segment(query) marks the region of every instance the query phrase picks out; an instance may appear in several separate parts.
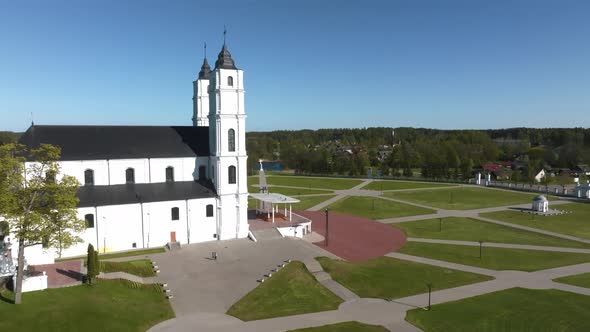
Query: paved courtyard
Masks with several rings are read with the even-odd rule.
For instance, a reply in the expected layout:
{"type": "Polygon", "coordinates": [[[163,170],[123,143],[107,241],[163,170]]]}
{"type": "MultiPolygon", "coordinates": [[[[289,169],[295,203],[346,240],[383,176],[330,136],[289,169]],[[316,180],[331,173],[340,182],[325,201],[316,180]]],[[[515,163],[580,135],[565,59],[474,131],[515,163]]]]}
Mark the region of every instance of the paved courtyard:
{"type": "Polygon", "coordinates": [[[334,256],[318,247],[300,239],[284,238],[275,238],[257,242],[246,239],[233,240],[184,246],[179,250],[151,256],[159,267],[161,272],[157,279],[161,282],[168,283],[168,288],[172,290],[173,297],[171,303],[177,317],[199,313],[224,313],[234,303],[258,285],[258,280],[287,259],[305,261],[313,260],[316,256],[334,256]],[[218,253],[218,260],[212,260],[210,254],[214,251],[218,253]]]}

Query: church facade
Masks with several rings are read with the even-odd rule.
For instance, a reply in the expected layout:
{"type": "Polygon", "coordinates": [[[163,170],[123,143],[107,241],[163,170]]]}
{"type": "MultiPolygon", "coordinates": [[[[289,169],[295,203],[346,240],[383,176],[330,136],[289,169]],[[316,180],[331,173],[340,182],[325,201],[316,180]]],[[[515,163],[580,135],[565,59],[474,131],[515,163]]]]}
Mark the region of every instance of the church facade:
{"type": "MultiPolygon", "coordinates": [[[[79,235],[84,241],[66,250],[61,257],[84,255],[89,242],[101,253],[142,248],[160,247],[170,243],[185,244],[247,237],[249,232],[247,216],[248,193],[243,71],[237,68],[224,42],[213,69],[209,67],[206,57],[197,79],[193,83],[193,126],[53,126],[31,125],[19,142],[33,149],[43,143],[61,147],[62,154],[60,162],[61,173],[76,177],[81,184],[78,194],[79,199],[78,216],[86,221],[87,229],[79,235]]],[[[52,262],[55,256],[54,250],[37,246],[27,248],[25,254],[28,264],[43,264],[52,262]]]]}

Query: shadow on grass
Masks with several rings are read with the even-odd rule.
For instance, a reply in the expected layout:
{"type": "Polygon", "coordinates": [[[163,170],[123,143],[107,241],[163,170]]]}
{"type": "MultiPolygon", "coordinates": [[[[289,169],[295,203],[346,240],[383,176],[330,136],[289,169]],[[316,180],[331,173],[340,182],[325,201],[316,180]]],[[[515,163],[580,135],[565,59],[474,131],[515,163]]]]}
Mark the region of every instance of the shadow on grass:
{"type": "Polygon", "coordinates": [[[11,296],[6,296],[7,290],[3,290],[1,291],[0,292],[0,301],[7,302],[5,303],[13,304],[15,303],[13,297],[11,296]]]}

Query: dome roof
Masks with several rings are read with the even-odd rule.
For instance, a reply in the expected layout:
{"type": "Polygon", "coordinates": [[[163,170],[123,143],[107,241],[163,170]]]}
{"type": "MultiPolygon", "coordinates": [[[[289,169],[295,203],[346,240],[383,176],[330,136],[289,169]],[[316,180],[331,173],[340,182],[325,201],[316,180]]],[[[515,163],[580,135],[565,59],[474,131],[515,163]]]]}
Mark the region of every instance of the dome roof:
{"type": "Polygon", "coordinates": [[[234,61],[231,56],[231,55],[227,49],[227,48],[224,42],[222,49],[218,55],[217,61],[216,61],[215,65],[215,69],[238,69],[235,65],[234,61]]]}
{"type": "Polygon", "coordinates": [[[548,201],[546,197],[543,195],[539,195],[537,196],[532,200],[534,201],[538,201],[543,202],[548,201]]]}
{"type": "Polygon", "coordinates": [[[206,57],[205,59],[204,57],[204,61],[200,71],[198,75],[198,79],[209,79],[209,75],[211,70],[206,57]]]}

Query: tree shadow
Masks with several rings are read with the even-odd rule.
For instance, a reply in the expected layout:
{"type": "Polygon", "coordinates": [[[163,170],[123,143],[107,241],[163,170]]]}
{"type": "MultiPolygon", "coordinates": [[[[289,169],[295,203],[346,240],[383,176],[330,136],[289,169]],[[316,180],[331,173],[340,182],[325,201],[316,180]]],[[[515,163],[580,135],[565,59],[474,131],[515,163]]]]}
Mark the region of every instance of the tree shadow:
{"type": "Polygon", "coordinates": [[[78,271],[66,270],[60,269],[56,269],[56,272],[66,276],[73,279],[77,281],[84,281],[84,274],[78,271]]]}

